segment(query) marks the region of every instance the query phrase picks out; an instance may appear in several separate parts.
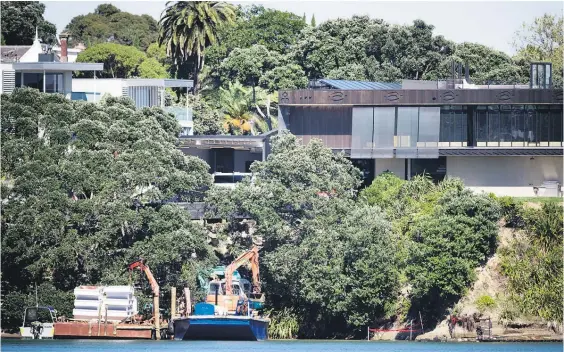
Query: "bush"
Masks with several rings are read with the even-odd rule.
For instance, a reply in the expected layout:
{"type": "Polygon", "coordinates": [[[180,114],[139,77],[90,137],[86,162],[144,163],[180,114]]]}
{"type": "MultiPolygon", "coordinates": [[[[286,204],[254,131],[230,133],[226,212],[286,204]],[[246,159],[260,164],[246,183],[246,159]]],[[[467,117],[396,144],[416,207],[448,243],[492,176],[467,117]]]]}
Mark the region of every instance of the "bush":
{"type": "Polygon", "coordinates": [[[496,306],[496,302],[495,301],[491,296],[487,295],[483,295],[476,299],[475,304],[479,312],[483,314],[484,313],[489,310],[490,310],[496,306]]]}
{"type": "Polygon", "coordinates": [[[564,285],[562,280],[563,272],[563,266],[562,245],[563,237],[562,208],[556,204],[546,203],[539,209],[527,209],[524,215],[526,237],[512,241],[509,246],[500,252],[502,273],[508,278],[508,294],[512,302],[519,309],[520,313],[542,318],[547,321],[563,321],[563,309],[562,302],[564,285]]]}
{"type": "Polygon", "coordinates": [[[394,174],[392,172],[386,171],[375,178],[370,186],[364,189],[360,194],[360,198],[365,200],[370,205],[377,205],[383,208],[388,207],[396,199],[397,199],[401,188],[405,181],[399,178],[394,174]]]}
{"type": "Polygon", "coordinates": [[[523,227],[524,223],[522,213],[523,212],[522,205],[513,198],[508,196],[496,198],[496,199],[501,208],[501,212],[504,219],[505,218],[507,227],[515,228],[519,228],[523,227]]]}
{"type": "Polygon", "coordinates": [[[270,316],[269,331],[269,338],[276,339],[291,339],[296,338],[299,330],[299,323],[297,317],[297,315],[287,308],[283,308],[285,309],[275,312],[271,311],[266,314],[270,316]]]}

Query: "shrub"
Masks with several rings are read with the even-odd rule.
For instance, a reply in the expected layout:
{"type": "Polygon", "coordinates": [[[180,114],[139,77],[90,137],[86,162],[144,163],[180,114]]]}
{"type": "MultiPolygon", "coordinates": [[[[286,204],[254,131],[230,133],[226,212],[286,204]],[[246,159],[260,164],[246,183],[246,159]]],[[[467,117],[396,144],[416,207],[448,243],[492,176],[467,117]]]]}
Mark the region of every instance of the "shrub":
{"type": "Polygon", "coordinates": [[[480,313],[483,313],[489,310],[490,310],[496,306],[496,302],[495,301],[491,296],[487,295],[483,295],[476,299],[475,304],[477,308],[480,313]]]}
{"type": "Polygon", "coordinates": [[[522,228],[524,224],[522,211],[523,213],[522,205],[513,198],[508,196],[496,198],[496,199],[501,208],[501,212],[504,219],[505,218],[507,227],[518,228],[522,228]]]}
{"type": "Polygon", "coordinates": [[[294,314],[289,308],[285,308],[275,313],[272,311],[268,312],[268,315],[270,315],[269,332],[269,337],[273,339],[292,339],[296,337],[299,329],[299,325],[296,314],[294,314]]]}

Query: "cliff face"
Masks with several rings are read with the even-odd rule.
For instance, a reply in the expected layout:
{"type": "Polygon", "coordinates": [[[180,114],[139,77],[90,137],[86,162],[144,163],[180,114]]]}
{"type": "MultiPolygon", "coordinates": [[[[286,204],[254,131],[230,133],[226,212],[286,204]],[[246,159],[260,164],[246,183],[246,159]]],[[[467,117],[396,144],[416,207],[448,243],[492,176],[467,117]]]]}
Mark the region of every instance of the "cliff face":
{"type": "MultiPolygon", "coordinates": [[[[508,290],[507,279],[501,272],[501,266],[500,251],[511,244],[513,240],[518,240],[524,235],[519,231],[505,227],[500,222],[499,231],[499,243],[497,253],[490,258],[485,266],[476,269],[476,280],[472,287],[460,301],[451,309],[451,313],[460,319],[474,321],[475,316],[482,320],[479,324],[484,328],[484,336],[492,339],[514,341],[541,340],[562,340],[562,325],[544,322],[538,318],[520,314],[511,303],[507,294],[508,290]]],[[[416,340],[476,340],[476,323],[460,323],[456,324],[451,337],[449,330],[448,316],[434,330],[418,336],[416,340]]]]}

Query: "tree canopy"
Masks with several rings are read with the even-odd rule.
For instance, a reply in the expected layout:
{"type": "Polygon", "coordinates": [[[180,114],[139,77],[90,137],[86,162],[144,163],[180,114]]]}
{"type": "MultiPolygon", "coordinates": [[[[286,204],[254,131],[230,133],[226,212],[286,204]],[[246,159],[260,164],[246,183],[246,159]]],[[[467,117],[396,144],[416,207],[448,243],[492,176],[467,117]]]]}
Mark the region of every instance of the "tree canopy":
{"type": "Polygon", "coordinates": [[[124,45],[133,46],[145,52],[149,45],[157,40],[158,32],[158,25],[156,20],[148,15],[135,15],[127,12],[123,12],[113,5],[109,4],[102,4],[97,7],[93,13],[77,16],[71,19],[65,30],[70,35],[69,42],[70,46],[82,43],[89,47],[96,44],[109,42],[124,45]]]}
{"type": "Polygon", "coordinates": [[[45,4],[35,1],[3,1],[0,6],[0,21],[2,24],[1,34],[2,34],[3,45],[31,45],[35,37],[37,27],[39,38],[43,43],[56,43],[56,29],[55,25],[45,20],[43,16],[45,11],[45,4]]]}
{"type": "Polygon", "coordinates": [[[232,23],[235,19],[236,14],[232,5],[228,3],[222,2],[193,1],[191,2],[177,2],[169,5],[164,11],[160,21],[159,44],[163,45],[167,48],[167,52],[173,59],[177,65],[184,63],[190,58],[194,61],[193,68],[194,91],[197,92],[198,88],[198,75],[204,65],[205,50],[211,45],[217,42],[217,37],[219,29],[224,25],[232,23]]]}
{"type": "MultiPolygon", "coordinates": [[[[77,62],[100,62],[104,64],[104,71],[97,71],[97,77],[102,78],[129,78],[133,77],[150,78],[164,78],[168,77],[168,73],[165,67],[156,59],[152,57],[148,58],[146,54],[132,46],[128,46],[111,43],[101,43],[90,47],[80,53],[77,58],[77,62]]],[[[86,77],[93,75],[91,72],[81,72],[80,74],[86,77]]]]}
{"type": "Polygon", "coordinates": [[[516,58],[522,60],[527,70],[529,62],[542,61],[548,61],[552,63],[553,73],[553,82],[555,86],[562,87],[564,44],[564,16],[557,17],[546,13],[545,15],[534,19],[532,24],[523,23],[522,27],[515,35],[514,46],[518,51],[516,58]]]}
{"type": "MultiPolygon", "coordinates": [[[[161,286],[187,284],[196,289],[195,273],[201,264],[207,267],[214,264],[216,258],[207,242],[204,229],[192,221],[188,212],[166,201],[174,196],[186,200],[192,199],[211,184],[207,164],[198,158],[186,156],[174,145],[180,128],[174,118],[159,108],[136,109],[131,101],[124,98],[107,98],[100,104],[71,101],[61,95],[40,93],[32,89],[17,89],[10,95],[2,95],[1,159],[2,163],[2,288],[11,294],[6,300],[16,304],[31,290],[34,283],[51,287],[62,296],[81,284],[126,284],[127,280],[124,270],[126,264],[141,257],[150,261],[154,275],[161,286]]],[[[21,319],[21,305],[18,310],[2,317],[4,323],[14,326],[14,315],[21,319]]],[[[63,314],[70,316],[72,304],[56,308],[63,314]]],[[[55,297],[42,297],[42,303],[53,304],[55,297]]]]}

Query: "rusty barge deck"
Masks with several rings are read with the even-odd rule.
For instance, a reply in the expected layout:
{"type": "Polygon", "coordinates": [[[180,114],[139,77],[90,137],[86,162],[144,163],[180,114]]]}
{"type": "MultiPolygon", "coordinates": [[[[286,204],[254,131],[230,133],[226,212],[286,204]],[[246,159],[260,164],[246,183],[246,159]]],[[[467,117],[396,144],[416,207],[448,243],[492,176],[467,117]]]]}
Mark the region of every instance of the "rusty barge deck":
{"type": "Polygon", "coordinates": [[[108,323],[93,321],[89,322],[85,321],[75,321],[71,322],[59,322],[54,324],[54,338],[59,339],[155,339],[155,325],[128,324],[113,322],[106,322],[108,323]]]}

